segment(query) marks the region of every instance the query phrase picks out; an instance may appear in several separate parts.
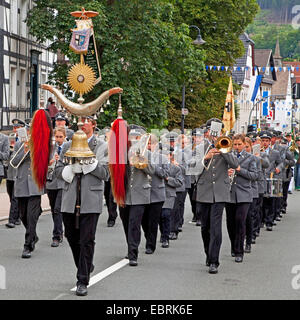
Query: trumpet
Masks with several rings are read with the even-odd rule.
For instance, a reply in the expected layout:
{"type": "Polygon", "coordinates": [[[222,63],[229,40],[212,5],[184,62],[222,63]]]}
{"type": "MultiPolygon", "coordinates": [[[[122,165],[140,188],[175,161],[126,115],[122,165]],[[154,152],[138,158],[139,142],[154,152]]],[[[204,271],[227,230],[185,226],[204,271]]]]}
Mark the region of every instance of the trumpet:
{"type": "Polygon", "coordinates": [[[292,143],[290,147],[289,146],[289,150],[292,152],[296,152],[299,153],[299,149],[295,142],[295,140],[292,140],[292,143]]]}
{"type": "Polygon", "coordinates": [[[216,148],[222,153],[229,153],[232,149],[232,144],[233,144],[231,139],[227,136],[221,136],[217,139],[216,144],[216,148]]]}
{"type": "MultiPolygon", "coordinates": [[[[145,158],[145,153],[147,149],[149,140],[150,138],[150,134],[147,134],[141,138],[141,141],[145,139],[143,149],[141,152],[141,145],[140,145],[134,153],[134,154],[130,159],[130,164],[137,168],[138,169],[145,169],[148,165],[148,160],[146,156],[145,158]]],[[[140,144],[142,143],[141,142],[137,142],[140,144]]]]}

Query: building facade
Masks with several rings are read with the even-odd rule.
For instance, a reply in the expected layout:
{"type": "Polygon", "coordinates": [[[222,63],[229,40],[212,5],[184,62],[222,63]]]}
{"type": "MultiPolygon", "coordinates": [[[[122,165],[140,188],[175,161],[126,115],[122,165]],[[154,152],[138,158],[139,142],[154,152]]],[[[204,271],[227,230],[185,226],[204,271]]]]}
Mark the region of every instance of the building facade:
{"type": "Polygon", "coordinates": [[[47,101],[49,93],[44,90],[40,90],[40,85],[47,82],[49,74],[53,67],[53,64],[56,60],[56,55],[46,49],[50,43],[38,44],[29,33],[25,20],[28,12],[33,6],[33,0],[0,0],[0,130],[5,130],[11,128],[11,119],[18,118],[24,120],[32,117],[33,112],[37,109],[41,100],[47,101]]]}

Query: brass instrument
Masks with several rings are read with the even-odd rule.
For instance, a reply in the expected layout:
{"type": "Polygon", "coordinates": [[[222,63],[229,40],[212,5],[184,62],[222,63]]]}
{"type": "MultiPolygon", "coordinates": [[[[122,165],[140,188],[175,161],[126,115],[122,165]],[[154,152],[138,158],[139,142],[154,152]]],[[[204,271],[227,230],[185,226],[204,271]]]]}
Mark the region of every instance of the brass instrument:
{"type": "Polygon", "coordinates": [[[299,153],[299,147],[296,145],[295,140],[292,140],[292,143],[290,147],[289,146],[289,150],[292,152],[296,152],[299,153]]]}
{"type": "Polygon", "coordinates": [[[11,159],[9,163],[11,164],[9,165],[15,169],[19,169],[18,168],[26,157],[30,151],[28,148],[28,150],[24,155],[17,165],[16,166],[12,165],[14,164],[12,163],[15,158],[24,147],[26,144],[27,146],[29,142],[28,140],[24,142],[23,142],[20,147],[16,152],[11,159]]]}
{"type": "Polygon", "coordinates": [[[222,136],[217,139],[215,147],[222,153],[229,153],[232,149],[232,144],[233,144],[231,139],[227,136],[222,136]]]}
{"type": "Polygon", "coordinates": [[[130,159],[130,164],[137,168],[138,169],[145,169],[148,165],[148,160],[146,156],[145,155],[146,149],[147,151],[148,143],[150,138],[150,134],[145,134],[147,135],[142,136],[139,142],[138,143],[139,145],[135,151],[133,156],[130,159]],[[145,144],[142,146],[142,141],[145,144]],[[143,149],[141,148],[142,147],[143,147],[143,149]]]}

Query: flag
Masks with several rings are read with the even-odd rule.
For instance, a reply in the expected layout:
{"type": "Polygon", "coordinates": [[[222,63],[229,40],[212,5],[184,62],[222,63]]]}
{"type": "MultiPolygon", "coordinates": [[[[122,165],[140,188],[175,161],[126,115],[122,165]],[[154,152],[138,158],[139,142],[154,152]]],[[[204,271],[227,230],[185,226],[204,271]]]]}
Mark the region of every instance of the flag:
{"type": "Polygon", "coordinates": [[[233,127],[236,120],[235,117],[234,99],[233,90],[232,79],[230,76],[230,80],[227,95],[225,103],[224,113],[223,115],[224,131],[227,132],[227,131],[230,132],[233,127]]]}

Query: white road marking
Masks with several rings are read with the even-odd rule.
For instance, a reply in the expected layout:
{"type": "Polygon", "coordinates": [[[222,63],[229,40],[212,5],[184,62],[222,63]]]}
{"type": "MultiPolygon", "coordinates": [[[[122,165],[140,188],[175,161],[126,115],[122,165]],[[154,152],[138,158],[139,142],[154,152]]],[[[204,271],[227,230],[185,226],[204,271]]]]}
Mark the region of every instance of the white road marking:
{"type": "Polygon", "coordinates": [[[64,296],[68,295],[70,294],[63,293],[59,295],[55,298],[52,300],[57,300],[64,296]]]}
{"type": "MultiPolygon", "coordinates": [[[[106,269],[92,277],[90,280],[88,287],[89,287],[100,281],[116,271],[120,269],[129,263],[129,260],[127,259],[122,259],[122,260],[106,269]]],[[[78,287],[75,287],[70,290],[72,291],[76,291],[76,288],[78,287]]]]}

